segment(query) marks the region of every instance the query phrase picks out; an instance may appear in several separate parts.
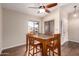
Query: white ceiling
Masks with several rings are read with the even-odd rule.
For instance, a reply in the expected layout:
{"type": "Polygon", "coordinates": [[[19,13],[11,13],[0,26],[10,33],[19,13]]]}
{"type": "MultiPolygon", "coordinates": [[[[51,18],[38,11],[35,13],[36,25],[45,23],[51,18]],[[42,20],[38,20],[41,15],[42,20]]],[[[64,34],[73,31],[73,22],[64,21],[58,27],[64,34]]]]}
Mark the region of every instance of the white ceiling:
{"type": "MultiPolygon", "coordinates": [[[[2,6],[4,8],[17,11],[31,15],[41,17],[43,17],[49,13],[39,14],[37,13],[39,9],[27,8],[30,7],[36,7],[34,6],[38,7],[42,4],[40,3],[3,3],[2,6]]],[[[55,9],[56,8],[57,8],[57,6],[53,8],[50,9],[51,11],[55,9]]],[[[45,5],[48,3],[43,3],[45,5]]],[[[62,4],[60,4],[60,5],[64,5],[62,4]]],[[[59,4],[58,4],[58,5],[59,5],[59,4]]]]}
{"type": "MultiPolygon", "coordinates": [[[[4,8],[16,11],[27,14],[39,17],[43,17],[49,13],[40,14],[36,13],[38,12],[38,9],[28,8],[29,7],[34,7],[34,6],[38,7],[42,4],[40,3],[3,3],[2,6],[4,8]]],[[[52,13],[54,9],[55,10],[57,8],[62,6],[63,7],[62,12],[63,10],[66,14],[66,12],[70,12],[73,11],[73,7],[74,5],[78,5],[79,7],[79,4],[75,4],[65,3],[58,3],[58,6],[51,8],[50,10],[52,13]]],[[[45,6],[47,3],[44,3],[45,6]]]]}

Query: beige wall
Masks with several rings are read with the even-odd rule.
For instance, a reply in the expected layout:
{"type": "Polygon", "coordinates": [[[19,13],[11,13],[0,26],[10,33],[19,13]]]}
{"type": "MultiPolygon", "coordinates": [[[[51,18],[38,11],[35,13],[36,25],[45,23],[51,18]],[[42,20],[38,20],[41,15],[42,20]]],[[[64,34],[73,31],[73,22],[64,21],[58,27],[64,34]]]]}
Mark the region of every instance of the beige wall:
{"type": "Polygon", "coordinates": [[[1,8],[2,10],[1,5],[0,3],[0,52],[1,54],[2,46],[2,13],[1,8]]]}
{"type": "Polygon", "coordinates": [[[70,17],[69,21],[68,25],[69,23],[68,29],[69,27],[68,35],[69,33],[69,41],[78,42],[79,44],[79,18],[75,19],[71,19],[70,17]]]}
{"type": "MultiPolygon", "coordinates": [[[[25,36],[27,32],[27,27],[28,29],[27,25],[28,27],[27,22],[29,20],[39,21],[40,22],[40,26],[41,24],[40,18],[36,18],[36,17],[23,14],[15,11],[4,9],[3,10],[3,49],[4,49],[16,46],[20,45],[25,44],[26,41],[25,40],[26,36],[25,36]]],[[[40,27],[40,33],[41,31],[41,25],[40,27]]]]}

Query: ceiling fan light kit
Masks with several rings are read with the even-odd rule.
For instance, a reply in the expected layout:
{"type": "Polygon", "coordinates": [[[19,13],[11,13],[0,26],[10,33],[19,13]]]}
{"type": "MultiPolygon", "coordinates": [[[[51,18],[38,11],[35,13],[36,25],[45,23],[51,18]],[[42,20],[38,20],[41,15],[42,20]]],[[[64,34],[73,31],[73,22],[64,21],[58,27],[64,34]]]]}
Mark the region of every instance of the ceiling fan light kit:
{"type": "Polygon", "coordinates": [[[39,11],[38,12],[42,14],[43,13],[46,11],[43,9],[39,9],[39,11]]]}
{"type": "Polygon", "coordinates": [[[50,13],[49,7],[50,8],[54,7],[58,4],[56,3],[49,3],[51,4],[47,4],[46,6],[42,4],[41,6],[37,7],[29,7],[32,8],[37,9],[38,8],[39,9],[38,12],[39,13],[43,14],[41,13],[45,14],[43,13],[50,13]]]}

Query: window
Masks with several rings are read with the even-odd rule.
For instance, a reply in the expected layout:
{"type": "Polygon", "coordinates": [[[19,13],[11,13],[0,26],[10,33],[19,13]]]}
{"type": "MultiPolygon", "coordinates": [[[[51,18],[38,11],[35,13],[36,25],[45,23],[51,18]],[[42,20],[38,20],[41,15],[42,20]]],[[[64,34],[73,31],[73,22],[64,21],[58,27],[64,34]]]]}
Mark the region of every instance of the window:
{"type": "Polygon", "coordinates": [[[32,32],[36,33],[37,32],[38,34],[39,30],[39,22],[35,21],[28,21],[28,32],[32,32]]]}
{"type": "Polygon", "coordinates": [[[45,35],[46,34],[50,34],[50,35],[54,34],[54,20],[49,20],[51,21],[45,21],[44,26],[45,35]]]}

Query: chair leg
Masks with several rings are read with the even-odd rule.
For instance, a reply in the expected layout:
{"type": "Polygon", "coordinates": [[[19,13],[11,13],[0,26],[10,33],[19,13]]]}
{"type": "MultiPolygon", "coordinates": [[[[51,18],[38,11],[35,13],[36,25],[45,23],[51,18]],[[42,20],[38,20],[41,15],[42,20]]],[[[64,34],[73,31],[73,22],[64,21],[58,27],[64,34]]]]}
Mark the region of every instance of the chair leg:
{"type": "Polygon", "coordinates": [[[54,50],[53,52],[53,57],[54,55],[54,50]]]}
{"type": "Polygon", "coordinates": [[[30,56],[30,44],[29,46],[28,50],[29,48],[28,52],[28,56],[30,56]]]}
{"type": "Polygon", "coordinates": [[[43,53],[42,45],[40,46],[41,54],[42,55],[43,55],[42,51],[43,53]]]}
{"type": "Polygon", "coordinates": [[[27,44],[26,50],[24,54],[24,56],[29,54],[26,52],[28,52],[28,48],[29,46],[27,44]]]}
{"type": "Polygon", "coordinates": [[[34,46],[33,48],[33,57],[34,55],[34,46]]]}
{"type": "Polygon", "coordinates": [[[36,57],[37,55],[37,46],[36,48],[36,57]]]}
{"type": "Polygon", "coordinates": [[[28,55],[27,53],[28,49],[28,37],[26,37],[26,50],[24,54],[25,55],[23,56],[28,55]]]}
{"type": "Polygon", "coordinates": [[[49,57],[50,55],[50,48],[49,50],[49,57]]]}

